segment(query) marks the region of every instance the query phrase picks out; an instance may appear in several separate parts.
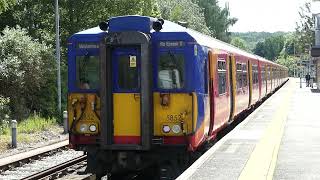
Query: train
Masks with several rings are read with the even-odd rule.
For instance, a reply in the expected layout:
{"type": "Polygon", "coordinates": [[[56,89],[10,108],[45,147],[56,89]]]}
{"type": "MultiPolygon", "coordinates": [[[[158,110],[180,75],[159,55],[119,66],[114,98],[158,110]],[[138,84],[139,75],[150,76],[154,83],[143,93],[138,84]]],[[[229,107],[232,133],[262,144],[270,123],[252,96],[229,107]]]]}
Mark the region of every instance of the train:
{"type": "Polygon", "coordinates": [[[113,17],[95,27],[73,34],[68,40],[68,123],[70,147],[80,151],[84,151],[87,155],[87,172],[94,173],[100,178],[108,173],[121,174],[140,170],[154,164],[160,170],[155,172],[173,174],[194,159],[201,150],[216,139],[218,132],[227,127],[241,115],[253,107],[263,99],[271,94],[288,80],[288,69],[283,66],[191,29],[185,26],[163,19],[134,15],[113,17]]]}

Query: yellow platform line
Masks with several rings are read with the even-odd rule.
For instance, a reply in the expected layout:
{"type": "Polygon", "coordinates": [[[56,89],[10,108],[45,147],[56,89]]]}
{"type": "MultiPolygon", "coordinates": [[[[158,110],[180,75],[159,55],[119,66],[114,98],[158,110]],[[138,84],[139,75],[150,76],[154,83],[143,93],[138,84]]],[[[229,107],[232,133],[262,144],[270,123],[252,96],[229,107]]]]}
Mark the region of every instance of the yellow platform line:
{"type": "Polygon", "coordinates": [[[287,87],[288,89],[288,93],[283,93],[284,95],[282,99],[281,104],[277,104],[278,107],[273,117],[271,122],[253,151],[251,155],[239,177],[238,180],[263,180],[267,179],[270,180],[273,178],[273,174],[275,169],[279,149],[284,130],[285,124],[287,117],[289,109],[289,105],[293,92],[293,84],[290,80],[287,87]]]}

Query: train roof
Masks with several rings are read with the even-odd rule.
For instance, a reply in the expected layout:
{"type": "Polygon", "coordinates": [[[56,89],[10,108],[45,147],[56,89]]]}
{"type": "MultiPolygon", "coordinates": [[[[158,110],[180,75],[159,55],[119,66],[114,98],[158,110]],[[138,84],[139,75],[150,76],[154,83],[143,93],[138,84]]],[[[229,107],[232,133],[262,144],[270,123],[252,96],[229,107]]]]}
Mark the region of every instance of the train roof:
{"type": "MultiPolygon", "coordinates": [[[[209,48],[221,50],[248,57],[248,58],[255,59],[276,65],[276,63],[254,54],[245,51],[234,46],[209,36],[201,33],[189,28],[184,27],[171,21],[165,20],[162,28],[160,32],[184,32],[191,36],[195,41],[201,45],[209,48]]],[[[152,27],[152,23],[158,19],[150,17],[134,15],[129,16],[122,16],[114,17],[109,19],[109,27],[108,32],[130,31],[140,31],[146,33],[153,33],[155,32],[152,27]]],[[[103,37],[107,32],[103,31],[98,27],[94,27],[77,33],[70,37],[70,39],[76,38],[78,37],[82,38],[87,36],[92,37],[93,35],[99,38],[103,37]]]]}

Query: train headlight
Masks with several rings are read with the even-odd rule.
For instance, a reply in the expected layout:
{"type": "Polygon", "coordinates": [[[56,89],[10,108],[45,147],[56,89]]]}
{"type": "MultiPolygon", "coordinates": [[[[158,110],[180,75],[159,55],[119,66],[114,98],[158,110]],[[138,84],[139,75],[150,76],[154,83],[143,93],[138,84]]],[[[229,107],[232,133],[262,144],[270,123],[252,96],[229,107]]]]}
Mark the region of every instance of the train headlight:
{"type": "Polygon", "coordinates": [[[95,132],[97,129],[96,125],[93,124],[89,126],[89,129],[91,132],[95,132]]]}
{"type": "Polygon", "coordinates": [[[175,132],[173,133],[177,134],[181,132],[181,128],[180,125],[173,125],[172,128],[172,132],[175,132]]]}
{"type": "Polygon", "coordinates": [[[85,124],[81,124],[79,130],[80,128],[80,132],[84,133],[85,132],[88,130],[88,126],[85,124]]]}
{"type": "Polygon", "coordinates": [[[171,129],[169,125],[163,125],[162,129],[164,133],[169,133],[171,129]]]}

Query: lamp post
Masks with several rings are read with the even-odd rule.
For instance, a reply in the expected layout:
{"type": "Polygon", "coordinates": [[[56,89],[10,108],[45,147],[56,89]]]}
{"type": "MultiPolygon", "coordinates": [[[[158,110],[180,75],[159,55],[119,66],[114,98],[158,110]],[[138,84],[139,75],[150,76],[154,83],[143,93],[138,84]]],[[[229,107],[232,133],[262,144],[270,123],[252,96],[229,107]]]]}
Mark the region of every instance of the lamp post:
{"type": "Polygon", "coordinates": [[[55,15],[56,33],[56,52],[57,70],[57,86],[58,104],[58,112],[60,116],[61,114],[61,80],[60,63],[60,46],[59,29],[59,11],[58,0],[55,0],[55,15]]]}

